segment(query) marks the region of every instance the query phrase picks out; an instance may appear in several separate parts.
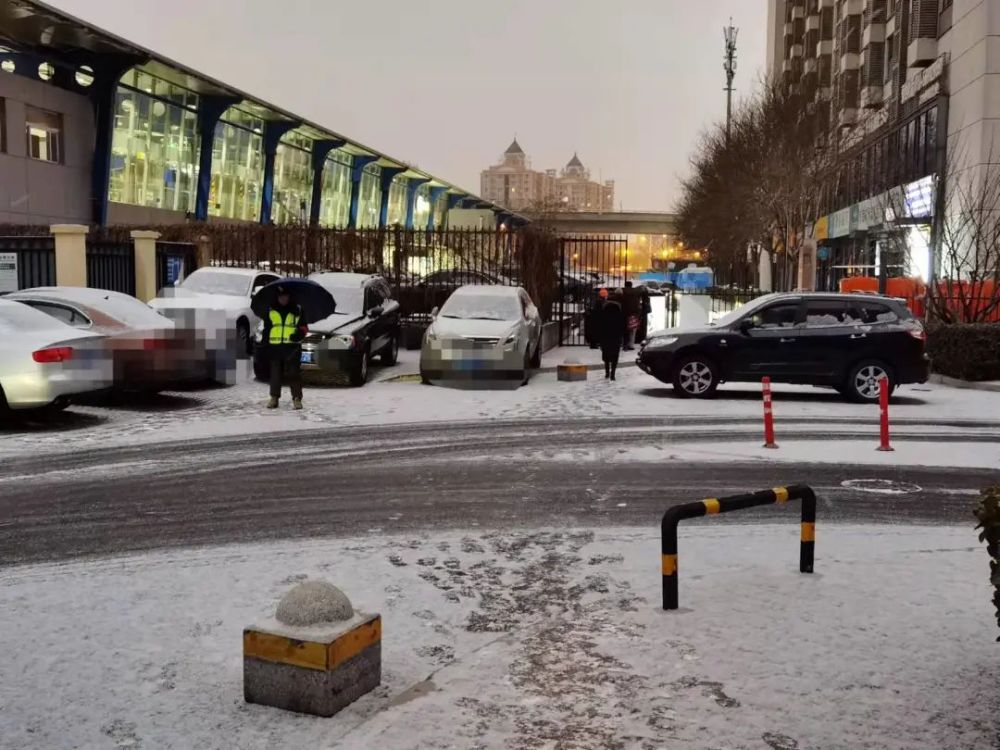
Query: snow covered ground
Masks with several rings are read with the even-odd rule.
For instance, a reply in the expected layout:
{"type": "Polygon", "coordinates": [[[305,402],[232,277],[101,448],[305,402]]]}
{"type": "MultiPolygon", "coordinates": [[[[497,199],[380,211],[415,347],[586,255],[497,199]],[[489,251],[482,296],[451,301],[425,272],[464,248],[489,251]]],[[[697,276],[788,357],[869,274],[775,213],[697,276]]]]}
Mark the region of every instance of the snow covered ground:
{"type": "MultiPolygon", "coordinates": [[[[292,412],[286,399],[278,412],[265,411],[266,386],[244,378],[234,387],[162,396],[113,408],[79,406],[55,420],[21,423],[0,430],[0,457],[178,440],[347,426],[463,421],[591,418],[606,419],[611,426],[618,417],[641,416],[686,419],[704,429],[716,429],[726,440],[712,450],[735,460],[841,460],[847,455],[867,463],[924,464],[928,458],[951,464],[950,455],[899,441],[896,454],[873,455],[872,447],[878,419],[877,407],[845,403],[834,391],[810,387],[776,386],[774,409],[781,451],[765,451],[759,448],[761,411],[759,387],[743,384],[725,385],[713,401],[677,399],[670,389],[633,367],[620,370],[617,383],[606,382],[600,373],[592,373],[588,383],[560,383],[553,372],[537,374],[527,386],[511,391],[472,391],[422,386],[418,382],[393,380],[412,366],[415,353],[409,351],[400,366],[373,372],[373,381],[363,388],[311,387],[306,389],[305,412],[292,412]],[[830,428],[833,421],[864,429],[865,437],[852,446],[848,435],[837,454],[814,441],[796,444],[795,432],[830,428]]],[[[894,431],[901,438],[980,432],[979,441],[960,453],[963,466],[1000,466],[997,441],[988,442],[1000,432],[1000,394],[929,385],[902,387],[891,409],[894,431]]],[[[561,352],[553,355],[554,360],[565,359],[561,352]]],[[[591,350],[580,349],[582,360],[591,350]]]]}
{"type": "Polygon", "coordinates": [[[996,696],[996,626],[991,607],[987,556],[971,528],[824,526],[820,517],[815,575],[797,573],[797,511],[789,509],[788,525],[740,526],[693,522],[680,528],[681,611],[660,611],[659,542],[656,529],[497,531],[387,537],[375,530],[363,538],[215,548],[3,570],[0,602],[0,747],[5,748],[421,748],[770,748],[781,750],[878,748],[972,750],[998,747],[1000,716],[996,696]],[[381,612],[384,619],[383,686],[336,717],[322,720],[243,703],[241,629],[267,615],[292,584],[308,577],[342,584],[360,609],[381,612]]]}

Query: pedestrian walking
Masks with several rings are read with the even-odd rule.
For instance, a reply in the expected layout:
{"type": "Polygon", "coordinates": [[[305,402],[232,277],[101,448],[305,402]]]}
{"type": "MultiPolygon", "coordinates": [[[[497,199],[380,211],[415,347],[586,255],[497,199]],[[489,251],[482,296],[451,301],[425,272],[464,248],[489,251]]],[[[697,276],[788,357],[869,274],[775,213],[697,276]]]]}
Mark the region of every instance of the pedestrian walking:
{"type": "Polygon", "coordinates": [[[601,289],[595,299],[589,310],[587,310],[584,322],[584,339],[591,349],[599,349],[601,341],[601,316],[604,302],[606,301],[608,294],[607,289],[601,289]]]}
{"type": "Polygon", "coordinates": [[[651,300],[649,290],[644,286],[639,289],[640,299],[640,308],[639,325],[636,334],[635,340],[638,344],[644,342],[648,336],[649,321],[649,317],[652,312],[651,300]]]}
{"type": "Polygon", "coordinates": [[[263,318],[264,326],[260,344],[266,347],[267,359],[269,366],[270,399],[267,403],[267,409],[277,409],[279,402],[283,382],[288,385],[291,392],[294,409],[299,410],[303,408],[303,394],[301,372],[301,342],[308,330],[301,307],[293,302],[289,289],[279,285],[275,302],[267,310],[263,318]]]}
{"type": "Polygon", "coordinates": [[[607,289],[600,289],[600,295],[602,306],[599,319],[600,325],[600,345],[605,371],[605,378],[614,381],[624,338],[626,330],[626,320],[621,301],[611,297],[607,289]]]}
{"type": "Polygon", "coordinates": [[[635,349],[636,334],[640,324],[641,301],[638,292],[633,286],[632,281],[626,281],[624,287],[622,296],[623,300],[623,310],[626,321],[626,330],[624,342],[624,350],[631,351],[635,349]]]}

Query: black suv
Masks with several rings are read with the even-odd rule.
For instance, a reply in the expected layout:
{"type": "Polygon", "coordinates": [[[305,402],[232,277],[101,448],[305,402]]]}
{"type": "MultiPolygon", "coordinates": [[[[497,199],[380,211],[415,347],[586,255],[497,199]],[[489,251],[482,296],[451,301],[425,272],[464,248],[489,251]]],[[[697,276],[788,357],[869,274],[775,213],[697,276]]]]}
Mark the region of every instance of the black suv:
{"type": "Polygon", "coordinates": [[[861,402],[876,402],[879,397],[879,380],[887,377],[892,389],[901,384],[927,382],[930,361],[924,352],[926,336],[922,325],[915,320],[903,301],[875,295],[806,293],[770,294],[752,301],[704,328],[674,329],[653,334],[644,344],[638,356],[639,367],[663,382],[671,383],[680,397],[710,398],[721,381],[755,382],[768,375],[773,382],[833,386],[846,397],[861,402]]]}

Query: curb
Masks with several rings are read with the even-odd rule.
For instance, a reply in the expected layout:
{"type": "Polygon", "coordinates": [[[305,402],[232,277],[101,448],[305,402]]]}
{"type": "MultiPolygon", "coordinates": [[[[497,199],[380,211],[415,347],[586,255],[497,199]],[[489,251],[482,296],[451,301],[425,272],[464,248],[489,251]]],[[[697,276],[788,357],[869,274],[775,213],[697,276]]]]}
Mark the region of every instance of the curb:
{"type": "MultiPolygon", "coordinates": [[[[377,383],[408,382],[420,379],[419,372],[414,372],[410,373],[399,373],[375,380],[370,382],[377,383]]],[[[533,374],[550,374],[557,373],[558,369],[558,365],[537,368],[533,370],[533,374]]],[[[602,363],[586,364],[587,372],[600,371],[605,368],[602,363]]],[[[620,362],[618,366],[619,370],[638,367],[635,361],[629,362],[620,362]]],[[[562,363],[565,364],[584,364],[582,363],[562,363]]]]}
{"type": "MultiPolygon", "coordinates": [[[[559,365],[538,368],[534,371],[536,374],[543,373],[557,373],[559,365]]],[[[604,367],[603,363],[585,364],[587,371],[602,371],[604,367]]],[[[618,370],[638,366],[633,360],[632,362],[620,362],[617,367],[618,370]]],[[[583,365],[585,363],[579,363],[565,362],[561,364],[583,365]]]]}
{"type": "Polygon", "coordinates": [[[1000,392],[1000,382],[973,382],[938,374],[931,374],[928,380],[928,382],[961,389],[974,390],[986,392],[1000,392]]]}

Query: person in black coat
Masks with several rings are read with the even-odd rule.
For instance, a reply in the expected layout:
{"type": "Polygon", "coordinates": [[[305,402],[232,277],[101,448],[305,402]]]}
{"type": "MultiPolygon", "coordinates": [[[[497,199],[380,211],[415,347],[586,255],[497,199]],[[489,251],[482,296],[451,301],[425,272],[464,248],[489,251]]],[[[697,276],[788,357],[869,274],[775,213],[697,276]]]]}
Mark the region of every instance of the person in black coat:
{"type": "Polygon", "coordinates": [[[603,302],[600,317],[600,345],[602,352],[602,357],[605,367],[605,378],[614,381],[622,347],[626,335],[627,325],[627,319],[620,299],[612,298],[606,290],[602,289],[601,294],[603,302]]]}
{"type": "Polygon", "coordinates": [[[652,310],[649,290],[645,287],[641,287],[639,290],[641,311],[639,317],[639,326],[636,335],[636,343],[642,343],[647,338],[648,334],[649,315],[651,314],[652,310]]]}

